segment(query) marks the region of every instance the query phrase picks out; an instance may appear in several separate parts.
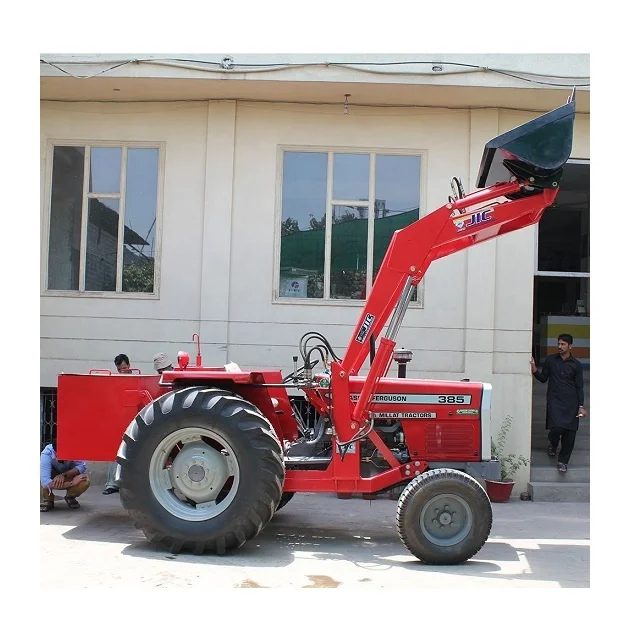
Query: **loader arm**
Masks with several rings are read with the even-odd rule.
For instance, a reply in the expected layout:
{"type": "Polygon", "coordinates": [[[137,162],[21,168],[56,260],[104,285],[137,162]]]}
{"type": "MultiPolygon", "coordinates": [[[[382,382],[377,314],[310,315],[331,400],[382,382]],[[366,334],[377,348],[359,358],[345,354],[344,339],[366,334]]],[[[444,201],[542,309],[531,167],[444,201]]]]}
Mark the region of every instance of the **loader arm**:
{"type": "Polygon", "coordinates": [[[481,190],[451,204],[447,204],[429,215],[394,233],[386,254],[348,346],[342,364],[350,375],[357,375],[370,350],[369,335],[378,336],[398,301],[406,281],[410,278],[413,285],[419,284],[431,263],[435,260],[504,234],[537,223],[545,210],[555,199],[558,189],[544,189],[541,193],[522,199],[498,203],[495,198],[520,192],[524,186],[514,182],[481,190]],[[461,210],[484,204],[476,209],[476,213],[460,214],[461,210]],[[472,220],[477,220],[470,227],[459,229],[455,223],[466,225],[472,220]],[[365,320],[369,315],[375,318],[365,324],[365,320]]]}
{"type": "Polygon", "coordinates": [[[418,284],[433,261],[486,241],[537,223],[556,197],[563,166],[570,155],[575,111],[575,103],[573,95],[567,104],[492,140],[486,144],[477,182],[477,187],[485,187],[487,176],[502,177],[503,181],[450,201],[435,211],[394,234],[341,362],[331,362],[332,416],[339,440],[345,442],[357,435],[366,424],[372,397],[378,382],[388,371],[396,344],[395,338],[414,287],[418,284]],[[376,340],[378,345],[357,403],[351,402],[349,394],[349,376],[357,375],[376,340]],[[385,336],[379,335],[394,311],[385,336]]]}

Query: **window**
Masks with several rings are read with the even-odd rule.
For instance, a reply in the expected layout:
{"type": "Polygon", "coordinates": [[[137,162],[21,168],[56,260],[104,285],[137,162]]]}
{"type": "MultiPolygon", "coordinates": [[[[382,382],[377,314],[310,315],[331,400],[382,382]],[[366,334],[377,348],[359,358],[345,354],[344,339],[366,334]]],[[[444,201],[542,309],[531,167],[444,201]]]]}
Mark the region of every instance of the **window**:
{"type": "Polygon", "coordinates": [[[159,159],[159,147],[129,146],[108,146],[103,144],[99,146],[53,145],[48,258],[47,289],[57,291],[155,293],[156,226],[159,159]]]}
{"type": "Polygon", "coordinates": [[[374,281],[394,232],[419,220],[421,156],[366,152],[334,152],[284,151],[283,158],[279,298],[331,299],[344,300],[365,299],[374,281]]]}

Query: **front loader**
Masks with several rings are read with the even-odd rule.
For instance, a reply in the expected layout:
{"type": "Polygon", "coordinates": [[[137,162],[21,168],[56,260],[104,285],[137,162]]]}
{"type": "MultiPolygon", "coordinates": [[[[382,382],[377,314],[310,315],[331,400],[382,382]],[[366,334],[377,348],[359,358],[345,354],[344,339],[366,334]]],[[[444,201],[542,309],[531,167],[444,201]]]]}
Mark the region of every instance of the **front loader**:
{"type": "Polygon", "coordinates": [[[396,345],[396,337],[413,293],[432,261],[536,223],[557,196],[564,166],[571,152],[575,111],[574,93],[564,105],[489,141],[484,150],[474,193],[466,195],[458,178],[451,180],[454,193],[445,205],[394,234],[344,354],[340,358],[324,335],[311,331],[300,338],[300,366],[283,378],[281,369],[241,369],[236,365],[202,366],[199,341],[195,366],[186,352],[179,352],[177,369],[157,375],[113,375],[103,371],[58,376],[58,453],[61,458],[118,462],[116,477],[123,506],[148,539],[173,552],[224,554],[256,536],[297,492],[325,492],[345,496],[355,493],[374,494],[394,488],[402,489],[397,508],[397,531],[406,548],[425,564],[457,564],[474,556],[484,546],[492,527],[492,506],[478,478],[496,479],[499,464],[491,458],[490,413],[492,388],[488,383],[389,377],[388,373],[396,345]],[[366,376],[359,373],[367,357],[370,365],[366,376]]]}

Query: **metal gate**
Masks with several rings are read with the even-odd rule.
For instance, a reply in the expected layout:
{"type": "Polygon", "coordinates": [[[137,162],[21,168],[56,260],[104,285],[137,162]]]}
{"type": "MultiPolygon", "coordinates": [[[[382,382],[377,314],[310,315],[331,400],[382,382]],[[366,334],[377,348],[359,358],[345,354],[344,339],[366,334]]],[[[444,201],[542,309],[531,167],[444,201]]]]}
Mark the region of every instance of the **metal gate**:
{"type": "Polygon", "coordinates": [[[57,413],[57,388],[45,388],[41,387],[40,392],[40,452],[48,444],[53,442],[56,435],[57,413]]]}

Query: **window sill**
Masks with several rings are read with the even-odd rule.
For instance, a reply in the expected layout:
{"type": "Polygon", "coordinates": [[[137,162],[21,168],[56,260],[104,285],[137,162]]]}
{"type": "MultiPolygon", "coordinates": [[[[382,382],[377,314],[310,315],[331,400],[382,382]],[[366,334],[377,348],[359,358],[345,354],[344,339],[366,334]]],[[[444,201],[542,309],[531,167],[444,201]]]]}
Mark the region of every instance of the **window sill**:
{"type": "Polygon", "coordinates": [[[135,300],[159,300],[159,293],[127,292],[91,292],[69,291],[46,290],[41,292],[41,297],[64,298],[68,298],[85,299],[89,298],[96,299],[103,299],[120,300],[124,299],[135,300]]]}
{"type": "MultiPolygon", "coordinates": [[[[366,300],[342,299],[298,298],[273,298],[272,304],[287,306],[311,306],[334,307],[364,307],[366,300]]],[[[423,309],[424,307],[421,301],[409,302],[409,309],[423,309]]]]}

